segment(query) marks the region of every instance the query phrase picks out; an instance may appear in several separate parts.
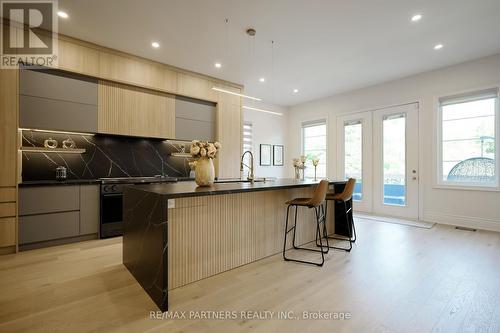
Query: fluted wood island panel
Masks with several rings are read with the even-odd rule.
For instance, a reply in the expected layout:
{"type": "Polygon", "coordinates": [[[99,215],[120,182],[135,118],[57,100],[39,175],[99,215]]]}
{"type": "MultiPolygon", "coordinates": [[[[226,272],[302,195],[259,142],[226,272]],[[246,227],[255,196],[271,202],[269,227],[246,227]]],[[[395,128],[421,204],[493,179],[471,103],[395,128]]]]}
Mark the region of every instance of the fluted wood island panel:
{"type": "MultiPolygon", "coordinates": [[[[175,208],[168,210],[168,241],[169,245],[168,264],[168,288],[172,289],[228,270],[277,253],[282,252],[285,221],[286,207],[285,202],[295,197],[309,197],[312,193],[312,188],[242,193],[214,196],[210,196],[175,199],[175,208]]],[[[297,232],[297,242],[301,244],[313,240],[316,232],[312,211],[304,209],[299,212],[301,218],[297,232]]]]}
{"type": "MultiPolygon", "coordinates": [[[[317,183],[291,180],[282,180],[275,182],[248,184],[241,183],[231,184],[217,184],[212,188],[198,188],[191,183],[131,186],[124,191],[124,216],[125,226],[123,242],[123,256],[124,264],[162,310],[166,311],[168,290],[190,283],[281,252],[283,247],[286,207],[285,202],[295,197],[310,197],[317,183]]],[[[299,209],[299,221],[297,229],[297,244],[303,244],[314,240],[316,228],[312,210],[299,209]]],[[[329,219],[329,230],[333,228],[333,219],[329,219]]],[[[333,183],[343,186],[344,182],[333,183]]],[[[291,247],[291,240],[286,248],[291,247]]]]}

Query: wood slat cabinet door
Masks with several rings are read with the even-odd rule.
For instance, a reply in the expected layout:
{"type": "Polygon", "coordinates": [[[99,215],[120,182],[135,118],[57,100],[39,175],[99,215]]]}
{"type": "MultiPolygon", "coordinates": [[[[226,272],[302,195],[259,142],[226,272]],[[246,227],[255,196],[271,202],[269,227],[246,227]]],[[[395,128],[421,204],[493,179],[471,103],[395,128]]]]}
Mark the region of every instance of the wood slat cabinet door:
{"type": "Polygon", "coordinates": [[[172,93],[176,93],[177,89],[177,73],[165,66],[138,58],[122,54],[114,53],[111,51],[99,51],[99,77],[105,79],[146,88],[158,90],[172,93]]]}
{"type": "Polygon", "coordinates": [[[165,138],[175,138],[175,100],[174,96],[168,94],[136,87],[105,81],[99,81],[98,110],[98,132],[109,134],[137,136],[142,137],[165,138]]]}
{"type": "MultiPolygon", "coordinates": [[[[217,108],[217,139],[222,146],[217,163],[218,167],[218,178],[240,178],[240,161],[242,146],[242,102],[240,97],[224,93],[219,93],[217,108]]],[[[224,86],[220,88],[240,93],[240,89],[233,88],[224,86]]]]}

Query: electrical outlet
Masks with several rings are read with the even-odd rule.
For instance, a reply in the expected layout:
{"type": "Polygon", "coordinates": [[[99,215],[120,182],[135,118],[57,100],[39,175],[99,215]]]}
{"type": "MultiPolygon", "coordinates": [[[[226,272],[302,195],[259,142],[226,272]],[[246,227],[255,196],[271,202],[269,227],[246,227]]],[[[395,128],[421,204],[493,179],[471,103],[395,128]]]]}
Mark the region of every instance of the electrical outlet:
{"type": "Polygon", "coordinates": [[[169,200],[168,201],[168,209],[175,208],[175,199],[171,199],[169,200]]]}

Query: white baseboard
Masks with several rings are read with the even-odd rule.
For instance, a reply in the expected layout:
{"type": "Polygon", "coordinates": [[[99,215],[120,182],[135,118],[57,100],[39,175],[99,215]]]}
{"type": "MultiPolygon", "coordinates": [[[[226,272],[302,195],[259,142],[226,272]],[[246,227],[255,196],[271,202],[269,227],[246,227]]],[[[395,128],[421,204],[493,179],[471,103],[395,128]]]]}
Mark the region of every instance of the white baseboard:
{"type": "Polygon", "coordinates": [[[434,222],[428,222],[420,220],[415,220],[404,218],[393,217],[377,215],[355,212],[353,217],[364,219],[379,221],[383,222],[403,225],[422,228],[428,229],[432,228],[435,224],[434,222]]]}
{"type": "Polygon", "coordinates": [[[494,219],[482,218],[466,216],[449,214],[445,214],[430,211],[424,212],[424,216],[423,221],[434,222],[438,224],[443,224],[463,227],[486,230],[500,232],[500,219],[494,219]]]}

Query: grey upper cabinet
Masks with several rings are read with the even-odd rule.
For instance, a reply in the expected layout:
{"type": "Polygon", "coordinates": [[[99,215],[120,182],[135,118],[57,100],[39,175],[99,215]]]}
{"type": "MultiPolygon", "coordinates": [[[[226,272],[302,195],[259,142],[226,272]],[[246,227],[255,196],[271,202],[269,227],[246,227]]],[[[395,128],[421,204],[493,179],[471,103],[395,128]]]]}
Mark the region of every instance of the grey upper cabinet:
{"type": "Polygon", "coordinates": [[[176,112],[175,127],[176,139],[183,140],[194,140],[215,141],[215,123],[216,107],[215,103],[208,102],[184,97],[176,96],[175,110],[176,112]]]}
{"type": "Polygon", "coordinates": [[[20,127],[27,128],[96,133],[98,121],[97,108],[98,85],[96,80],[88,78],[53,70],[30,70],[22,69],[20,73],[20,127]]]}

